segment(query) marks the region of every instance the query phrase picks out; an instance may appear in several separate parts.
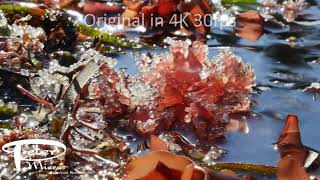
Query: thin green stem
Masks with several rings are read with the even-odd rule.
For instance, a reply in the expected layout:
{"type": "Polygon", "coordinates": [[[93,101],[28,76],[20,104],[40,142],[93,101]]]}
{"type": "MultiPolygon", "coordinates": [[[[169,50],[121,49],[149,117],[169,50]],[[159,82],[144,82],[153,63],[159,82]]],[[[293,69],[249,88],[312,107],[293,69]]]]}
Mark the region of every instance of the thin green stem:
{"type": "Polygon", "coordinates": [[[224,4],[258,4],[256,0],[222,0],[221,2],[224,4]]]}
{"type": "Polygon", "coordinates": [[[227,163],[217,163],[208,167],[209,169],[216,170],[221,171],[219,170],[227,169],[235,171],[241,171],[245,172],[256,173],[266,175],[275,175],[276,173],[277,168],[273,166],[256,164],[237,163],[225,162],[227,163]]]}

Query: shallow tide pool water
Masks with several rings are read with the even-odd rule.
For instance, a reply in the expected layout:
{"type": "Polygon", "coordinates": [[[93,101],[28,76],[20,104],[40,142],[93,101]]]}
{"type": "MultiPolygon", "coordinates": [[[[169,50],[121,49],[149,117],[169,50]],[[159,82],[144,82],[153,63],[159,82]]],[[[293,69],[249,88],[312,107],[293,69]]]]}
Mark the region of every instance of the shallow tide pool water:
{"type": "MultiPolygon", "coordinates": [[[[272,165],[276,165],[279,159],[279,154],[275,149],[273,143],[277,142],[281,130],[288,114],[294,114],[298,115],[300,122],[300,128],[302,140],[305,146],[320,150],[320,94],[305,92],[303,89],[315,82],[320,82],[320,0],[313,0],[309,2],[311,6],[301,12],[297,20],[301,22],[310,21],[318,22],[317,24],[309,25],[303,25],[293,22],[283,27],[275,26],[270,23],[266,23],[265,28],[265,34],[255,43],[244,40],[223,31],[213,29],[212,38],[207,41],[209,48],[209,58],[213,59],[221,49],[229,48],[244,61],[252,65],[256,75],[256,86],[252,95],[252,105],[251,112],[246,113],[246,119],[248,127],[248,132],[230,132],[226,134],[226,140],[216,144],[226,150],[228,153],[218,160],[222,162],[235,162],[261,164],[272,165]],[[297,38],[294,42],[289,42],[287,39],[291,37],[297,38]]],[[[136,50],[126,50],[126,52],[114,55],[114,58],[118,60],[117,68],[126,68],[129,74],[135,74],[137,70],[134,60],[135,57],[142,53],[150,52],[152,55],[160,53],[167,52],[168,48],[152,48],[154,49],[136,50]]],[[[31,100],[27,99],[14,89],[16,87],[9,84],[3,84],[0,88],[0,93],[7,102],[13,100],[24,105],[36,105],[31,100]]]]}
{"type": "MultiPolygon", "coordinates": [[[[276,165],[279,159],[279,154],[274,148],[273,144],[277,141],[286,118],[288,114],[295,114],[299,116],[301,134],[304,145],[316,149],[320,149],[320,132],[318,129],[320,126],[320,95],[303,91],[305,87],[311,85],[311,83],[320,81],[320,24],[311,26],[307,26],[291,23],[283,27],[275,27],[266,22],[266,33],[255,43],[250,42],[230,35],[218,29],[217,35],[213,29],[213,38],[209,39],[207,43],[210,47],[209,58],[213,59],[221,49],[229,48],[244,61],[251,64],[256,74],[256,86],[254,94],[252,96],[253,101],[252,110],[246,117],[249,130],[248,133],[235,132],[227,133],[227,140],[217,144],[228,151],[227,155],[223,156],[219,161],[265,164],[272,165],[276,165]],[[289,44],[288,39],[292,36],[298,38],[294,45],[289,44]]],[[[137,71],[133,60],[136,54],[148,52],[155,54],[169,51],[166,49],[155,49],[153,50],[144,50],[141,52],[132,52],[117,56],[119,68],[127,68],[129,73],[133,74],[137,71]]],[[[302,12],[299,21],[303,21],[320,20],[320,1],[313,1],[312,6],[302,12]]]]}

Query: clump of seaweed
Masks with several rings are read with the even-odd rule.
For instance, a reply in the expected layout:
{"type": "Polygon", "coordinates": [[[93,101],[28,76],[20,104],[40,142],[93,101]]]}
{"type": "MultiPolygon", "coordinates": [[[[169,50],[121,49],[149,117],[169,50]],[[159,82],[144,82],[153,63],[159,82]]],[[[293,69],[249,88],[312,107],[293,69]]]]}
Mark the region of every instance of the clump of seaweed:
{"type": "Polygon", "coordinates": [[[295,20],[299,15],[299,14],[302,10],[308,6],[308,3],[304,0],[289,0],[281,1],[282,3],[278,2],[280,1],[272,0],[259,0],[258,2],[263,5],[262,10],[262,11],[273,14],[278,13],[282,15],[283,19],[290,23],[291,22],[295,21],[295,20]]]}
{"type": "Polygon", "coordinates": [[[120,92],[124,92],[125,97],[129,100],[129,106],[136,108],[135,112],[128,116],[132,128],[141,134],[152,134],[162,130],[169,130],[176,126],[181,127],[187,126],[192,128],[199,139],[215,139],[223,135],[224,117],[234,113],[249,111],[250,101],[249,95],[256,79],[252,69],[229,51],[224,51],[214,60],[209,60],[207,56],[208,50],[207,46],[199,42],[194,42],[190,48],[188,43],[183,41],[179,41],[171,44],[171,54],[160,56],[151,59],[146,55],[139,63],[141,74],[126,86],[120,86],[120,92]]]}

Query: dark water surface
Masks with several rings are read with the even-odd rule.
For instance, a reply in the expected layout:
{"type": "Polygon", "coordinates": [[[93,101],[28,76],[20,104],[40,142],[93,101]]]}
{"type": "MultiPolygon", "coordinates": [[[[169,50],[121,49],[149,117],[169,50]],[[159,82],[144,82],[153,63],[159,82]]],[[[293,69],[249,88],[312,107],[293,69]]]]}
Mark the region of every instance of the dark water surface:
{"type": "MultiPolygon", "coordinates": [[[[320,82],[320,64],[313,62],[319,60],[320,54],[320,25],[310,26],[303,26],[292,23],[285,31],[274,32],[266,34],[255,44],[241,40],[237,42],[238,48],[234,48],[234,52],[244,60],[252,65],[256,73],[257,89],[265,90],[252,96],[255,103],[252,109],[253,112],[258,114],[258,116],[248,118],[248,125],[250,130],[248,134],[232,133],[228,134],[228,140],[222,146],[228,149],[229,153],[223,160],[228,161],[269,164],[275,165],[280,157],[274,149],[272,143],[276,142],[285,120],[287,114],[297,114],[300,120],[300,127],[302,139],[304,145],[320,150],[320,104],[319,95],[303,92],[304,88],[314,82],[320,82]],[[286,39],[293,35],[298,38],[296,46],[290,47],[286,39]],[[248,46],[256,50],[249,50],[242,46],[248,46]]],[[[319,1],[314,5],[300,14],[307,14],[298,20],[307,21],[311,19],[320,21],[320,12],[319,1]]]]}
{"type": "MultiPolygon", "coordinates": [[[[220,38],[209,40],[207,44],[211,46],[209,56],[212,58],[217,55],[219,47],[231,47],[234,53],[239,56],[246,62],[252,65],[256,73],[256,80],[257,84],[256,91],[253,95],[253,102],[252,112],[248,115],[247,120],[249,131],[247,134],[238,132],[227,134],[227,140],[219,145],[224,148],[229,152],[220,161],[233,162],[252,163],[276,165],[279,158],[278,152],[274,148],[273,144],[277,141],[281,130],[288,114],[297,114],[300,120],[300,128],[304,145],[320,150],[320,95],[305,92],[302,90],[313,82],[320,82],[320,63],[314,62],[320,59],[320,25],[305,26],[294,23],[291,23],[284,27],[278,27],[266,22],[266,33],[256,43],[252,43],[245,40],[233,37],[220,31],[212,36],[220,38]],[[297,39],[295,46],[290,46],[286,39],[294,35],[297,39]]],[[[302,12],[298,19],[300,21],[309,21],[320,20],[320,1],[312,2],[312,6],[302,12]]],[[[134,64],[132,55],[128,53],[117,57],[119,63],[117,67],[127,67],[129,72],[134,74],[136,70],[134,64]]],[[[147,52],[156,53],[167,51],[162,49],[158,49],[147,52]]]]}

